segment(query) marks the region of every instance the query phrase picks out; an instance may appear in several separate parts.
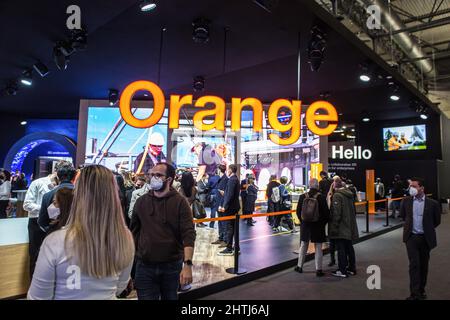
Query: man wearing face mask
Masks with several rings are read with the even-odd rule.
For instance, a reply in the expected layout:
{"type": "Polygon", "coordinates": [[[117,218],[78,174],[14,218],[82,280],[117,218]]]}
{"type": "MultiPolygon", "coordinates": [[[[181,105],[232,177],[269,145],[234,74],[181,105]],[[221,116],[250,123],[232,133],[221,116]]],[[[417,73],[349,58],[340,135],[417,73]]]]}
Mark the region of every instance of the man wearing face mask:
{"type": "Polygon", "coordinates": [[[23,207],[28,213],[29,218],[28,223],[29,248],[30,266],[30,278],[32,278],[40,247],[46,234],[40,227],[38,223],[38,218],[42,203],[43,196],[57,186],[58,182],[56,173],[61,166],[65,165],[68,161],[59,161],[55,166],[55,171],[49,176],[34,180],[30,185],[24,200],[23,207]]]}
{"type": "Polygon", "coordinates": [[[53,203],[54,197],[57,191],[62,188],[73,189],[74,187],[72,182],[75,176],[76,171],[73,165],[69,162],[65,162],[60,164],[56,173],[58,180],[58,186],[53,189],[44,195],[42,199],[42,203],[39,214],[38,219],[38,223],[42,230],[47,233],[51,227],[50,223],[53,218],[58,215],[58,208],[55,207],[53,203]]]}
{"type": "Polygon", "coordinates": [[[145,173],[155,166],[156,163],[162,162],[166,162],[166,157],[162,151],[165,143],[164,138],[160,133],[156,132],[151,134],[149,141],[149,146],[148,151],[146,155],[144,155],[145,151],[139,154],[136,159],[134,163],[134,172],[137,173],[145,173]],[[140,172],[137,172],[144,156],[145,158],[143,165],[140,172]]]}
{"type": "Polygon", "coordinates": [[[135,241],[136,253],[136,262],[135,285],[139,300],[176,300],[179,286],[183,286],[192,283],[192,260],[196,235],[194,227],[192,211],[186,199],[171,186],[175,177],[175,169],[168,163],[158,163],[151,170],[150,191],[138,198],[134,206],[131,221],[131,230],[135,241]]]}
{"type": "Polygon", "coordinates": [[[425,290],[427,279],[430,251],[437,246],[436,234],[435,229],[441,222],[441,209],[438,202],[425,196],[424,181],[420,178],[411,178],[409,189],[410,196],[402,200],[400,208],[400,216],[405,220],[404,225],[403,241],[406,245],[409,262],[410,292],[411,294],[406,300],[423,300],[427,298],[425,290]]]}

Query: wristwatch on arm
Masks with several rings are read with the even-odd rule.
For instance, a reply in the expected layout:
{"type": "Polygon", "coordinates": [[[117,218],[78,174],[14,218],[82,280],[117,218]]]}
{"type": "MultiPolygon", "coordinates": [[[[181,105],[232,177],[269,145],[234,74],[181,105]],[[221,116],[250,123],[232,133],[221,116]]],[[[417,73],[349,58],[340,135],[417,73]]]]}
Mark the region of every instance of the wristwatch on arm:
{"type": "Polygon", "coordinates": [[[186,265],[192,267],[193,265],[192,260],[185,260],[184,263],[186,265]]]}

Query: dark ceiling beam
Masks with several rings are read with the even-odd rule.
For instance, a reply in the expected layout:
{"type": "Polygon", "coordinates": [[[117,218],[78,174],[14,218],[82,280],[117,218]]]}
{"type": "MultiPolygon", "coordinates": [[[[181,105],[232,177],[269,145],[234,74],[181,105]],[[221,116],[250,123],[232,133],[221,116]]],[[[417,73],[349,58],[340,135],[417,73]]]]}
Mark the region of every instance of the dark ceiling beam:
{"type": "Polygon", "coordinates": [[[422,60],[425,59],[429,59],[440,60],[445,59],[450,57],[450,50],[443,50],[430,54],[426,55],[422,57],[409,59],[400,61],[400,63],[405,63],[422,60]]]}
{"type": "Polygon", "coordinates": [[[423,48],[432,47],[434,47],[445,44],[450,44],[450,39],[446,39],[448,40],[445,40],[433,43],[426,43],[422,45],[423,48]]]}
{"type": "Polygon", "coordinates": [[[434,78],[432,78],[424,79],[425,82],[431,82],[445,80],[450,79],[450,74],[445,74],[447,75],[441,75],[434,78]]]}
{"type": "Polygon", "coordinates": [[[431,18],[432,18],[446,14],[450,13],[450,8],[446,8],[448,9],[444,9],[437,12],[426,14],[414,17],[413,17],[403,20],[403,23],[408,24],[408,23],[417,22],[427,22],[424,20],[431,18]]]}
{"type": "Polygon", "coordinates": [[[413,26],[398,30],[387,33],[380,34],[374,37],[378,38],[381,37],[385,37],[402,33],[406,32],[413,33],[420,31],[438,27],[450,24],[450,17],[446,17],[441,19],[430,22],[423,23],[419,25],[413,26]]]}
{"type": "Polygon", "coordinates": [[[438,3],[436,2],[439,0],[435,0],[433,7],[430,13],[431,17],[430,15],[428,22],[431,22],[434,17],[435,17],[435,13],[438,12],[444,1],[445,0],[441,0],[439,4],[436,8],[437,9],[433,10],[434,9],[434,5],[438,3]]]}

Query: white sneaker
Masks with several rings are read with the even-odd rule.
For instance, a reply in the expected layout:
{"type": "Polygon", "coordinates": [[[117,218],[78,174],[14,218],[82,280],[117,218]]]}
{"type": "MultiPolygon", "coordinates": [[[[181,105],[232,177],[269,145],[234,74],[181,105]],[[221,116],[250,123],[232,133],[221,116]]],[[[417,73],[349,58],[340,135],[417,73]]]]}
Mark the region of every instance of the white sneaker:
{"type": "Polygon", "coordinates": [[[337,277],[346,278],[349,276],[347,274],[343,274],[340,270],[335,270],[337,271],[332,272],[332,275],[337,277]]]}

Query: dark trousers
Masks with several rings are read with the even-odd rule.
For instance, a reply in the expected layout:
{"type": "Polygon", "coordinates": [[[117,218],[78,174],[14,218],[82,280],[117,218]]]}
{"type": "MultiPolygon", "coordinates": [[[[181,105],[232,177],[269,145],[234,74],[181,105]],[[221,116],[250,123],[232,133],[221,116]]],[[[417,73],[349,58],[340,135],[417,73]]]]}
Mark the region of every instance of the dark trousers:
{"type": "Polygon", "coordinates": [[[416,235],[412,234],[406,243],[406,245],[409,262],[410,289],[411,295],[417,297],[425,293],[425,288],[427,280],[428,269],[430,254],[430,250],[423,235],[416,235]]]}
{"type": "Polygon", "coordinates": [[[182,261],[159,263],[145,264],[138,258],[136,263],[135,286],[139,300],[178,300],[178,290],[180,282],[180,275],[182,268],[182,261]]]}
{"type": "Polygon", "coordinates": [[[342,274],[347,274],[347,267],[348,269],[349,270],[356,270],[355,253],[352,242],[351,240],[341,239],[336,239],[335,242],[338,253],[338,267],[342,274]]]}
{"type": "Polygon", "coordinates": [[[336,247],[335,240],[333,239],[329,239],[329,246],[330,258],[332,262],[335,262],[335,255],[336,247]]]}
{"type": "MultiPolygon", "coordinates": [[[[228,221],[218,221],[219,236],[219,240],[226,242],[227,240],[227,227],[228,221]]],[[[227,215],[223,212],[218,212],[218,217],[223,217],[227,215]]]]}
{"type": "Polygon", "coordinates": [[[0,200],[0,219],[6,219],[7,217],[6,209],[7,209],[9,202],[9,200],[0,200]]]}
{"type": "MultiPolygon", "coordinates": [[[[227,248],[231,250],[232,250],[233,246],[234,235],[235,231],[235,219],[231,219],[233,220],[226,220],[225,222],[227,223],[226,230],[226,237],[225,241],[227,242],[227,248]]],[[[237,215],[234,213],[227,213],[229,214],[225,214],[225,216],[230,216],[237,215]]],[[[239,247],[239,244],[235,244],[235,247],[239,247]]]]}
{"type": "MultiPolygon", "coordinates": [[[[385,203],[383,202],[377,202],[376,204],[375,202],[375,207],[376,211],[380,211],[384,209],[385,209],[385,203]]],[[[379,194],[375,194],[375,200],[379,200],[383,199],[379,194]]]]}
{"type": "MultiPolygon", "coordinates": [[[[279,205],[278,203],[274,203],[270,198],[267,203],[268,207],[267,208],[267,213],[276,212],[280,210],[278,210],[279,205]]],[[[268,216],[267,218],[270,225],[273,226],[275,225],[276,218],[279,216],[268,216]]]]}
{"type": "Polygon", "coordinates": [[[32,279],[35,267],[38,257],[40,248],[43,241],[46,235],[46,234],[39,226],[37,222],[38,218],[29,218],[28,226],[29,244],[29,248],[30,270],[30,279],[32,279]]]}
{"type": "Polygon", "coordinates": [[[294,229],[294,226],[291,214],[283,214],[285,215],[280,215],[274,216],[274,223],[273,227],[278,228],[280,225],[283,218],[285,222],[289,229],[292,230],[294,229]]]}

